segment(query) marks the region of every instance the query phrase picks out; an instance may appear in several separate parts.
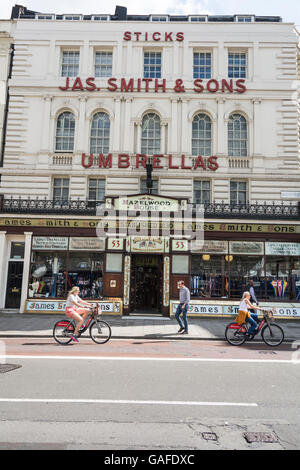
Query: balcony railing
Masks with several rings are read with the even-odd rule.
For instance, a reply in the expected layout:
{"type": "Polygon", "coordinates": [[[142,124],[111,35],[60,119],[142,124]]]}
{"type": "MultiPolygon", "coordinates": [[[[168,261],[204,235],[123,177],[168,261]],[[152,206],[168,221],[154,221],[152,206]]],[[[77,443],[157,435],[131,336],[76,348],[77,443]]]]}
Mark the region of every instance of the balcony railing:
{"type": "MultiPolygon", "coordinates": [[[[273,203],[257,203],[233,204],[221,202],[204,203],[204,218],[225,218],[232,219],[236,218],[247,219],[270,219],[293,220],[300,220],[300,200],[299,202],[283,203],[271,202],[273,203]]],[[[27,214],[66,214],[95,216],[97,212],[97,208],[102,205],[104,201],[81,200],[77,199],[68,200],[40,199],[4,198],[0,196],[0,213],[27,214]]],[[[193,210],[196,214],[196,204],[193,204],[193,210]]]]}

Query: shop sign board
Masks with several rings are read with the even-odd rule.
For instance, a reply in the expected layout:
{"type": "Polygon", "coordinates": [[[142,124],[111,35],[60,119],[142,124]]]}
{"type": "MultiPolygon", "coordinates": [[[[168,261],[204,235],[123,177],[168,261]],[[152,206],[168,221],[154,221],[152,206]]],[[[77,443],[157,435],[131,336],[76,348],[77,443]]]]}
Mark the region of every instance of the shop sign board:
{"type": "Polygon", "coordinates": [[[228,241],[223,241],[207,240],[201,241],[203,240],[192,240],[191,243],[191,251],[195,253],[222,254],[227,254],[228,252],[228,241]]]}
{"type": "Polygon", "coordinates": [[[173,212],[177,212],[180,208],[178,200],[155,196],[143,194],[143,195],[120,197],[115,199],[114,204],[115,209],[118,210],[128,211],[133,210],[140,211],[173,212]]]}
{"type": "Polygon", "coordinates": [[[123,250],[124,244],[124,239],[122,238],[115,238],[109,237],[107,243],[107,248],[110,250],[123,250]]]}
{"type": "Polygon", "coordinates": [[[70,237],[70,243],[69,248],[70,250],[91,251],[104,251],[105,249],[105,238],[93,237],[70,237]]]}
{"type": "Polygon", "coordinates": [[[163,253],[164,251],[164,237],[146,236],[136,236],[131,238],[131,252],[144,252],[163,253]]]}
{"type": "MultiPolygon", "coordinates": [[[[224,316],[233,317],[238,314],[239,306],[239,302],[235,302],[231,304],[226,304],[222,301],[218,302],[205,303],[205,301],[199,301],[191,299],[188,314],[192,316],[202,315],[209,316],[224,316]]],[[[266,309],[276,308],[276,313],[273,315],[278,318],[300,318],[300,307],[295,304],[284,303],[272,303],[268,302],[263,305],[266,309]]],[[[170,303],[170,313],[173,317],[180,302],[171,300],[170,303]]],[[[260,312],[257,313],[260,315],[260,312]]]]}
{"type": "MultiPolygon", "coordinates": [[[[60,313],[64,314],[66,305],[66,300],[53,300],[45,298],[45,299],[26,300],[25,305],[25,313],[60,313]]],[[[102,313],[122,314],[122,304],[120,301],[112,302],[107,302],[104,301],[96,303],[100,304],[102,313]]]]}
{"type": "Polygon", "coordinates": [[[240,241],[231,241],[230,244],[230,254],[234,254],[239,255],[237,254],[256,255],[263,255],[264,253],[264,249],[263,242],[240,241]]]}
{"type": "Polygon", "coordinates": [[[68,248],[68,237],[49,237],[39,236],[35,237],[35,235],[32,239],[32,249],[35,250],[67,250],[68,248]]]}
{"type": "Polygon", "coordinates": [[[274,242],[266,242],[266,255],[270,255],[289,256],[300,256],[300,243],[296,243],[274,242]]]}
{"type": "MultiPolygon", "coordinates": [[[[193,302],[190,302],[189,307],[188,314],[192,314],[213,315],[222,315],[223,313],[223,307],[222,305],[212,304],[197,304],[193,302]]],[[[172,314],[175,315],[179,302],[171,302],[172,314]]]]}

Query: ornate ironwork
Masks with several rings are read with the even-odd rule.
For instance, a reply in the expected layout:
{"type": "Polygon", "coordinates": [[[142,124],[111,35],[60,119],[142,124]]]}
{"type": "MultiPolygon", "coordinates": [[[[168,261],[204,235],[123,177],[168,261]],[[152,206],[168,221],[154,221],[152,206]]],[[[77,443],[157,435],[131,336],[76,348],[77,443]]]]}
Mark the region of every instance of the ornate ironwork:
{"type": "MultiPolygon", "coordinates": [[[[233,204],[221,202],[204,203],[204,218],[227,218],[232,219],[236,218],[245,219],[271,219],[294,220],[300,220],[300,202],[287,204],[283,202],[281,203],[274,202],[270,203],[259,203],[233,204]]],[[[0,213],[29,214],[53,214],[96,215],[97,207],[102,205],[105,201],[95,201],[74,199],[70,200],[40,199],[4,198],[0,196],[0,213]]],[[[196,204],[193,204],[193,208],[196,213],[196,204]]]]}

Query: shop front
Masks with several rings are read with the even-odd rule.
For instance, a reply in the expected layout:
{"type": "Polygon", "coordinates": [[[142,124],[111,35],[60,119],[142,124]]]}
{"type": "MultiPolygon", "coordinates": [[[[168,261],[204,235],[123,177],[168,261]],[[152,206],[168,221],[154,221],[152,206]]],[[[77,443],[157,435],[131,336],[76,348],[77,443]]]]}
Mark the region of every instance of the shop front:
{"type": "MultiPolygon", "coordinates": [[[[277,307],[278,315],[285,317],[300,317],[300,224],[236,222],[202,221],[204,240],[194,238],[190,235],[199,229],[199,223],[192,218],[188,225],[193,230],[187,239],[179,228],[183,221],[160,210],[154,218],[124,217],[118,211],[115,217],[61,216],[13,216],[1,217],[0,249],[3,261],[0,272],[1,280],[1,296],[5,301],[0,308],[17,308],[22,313],[63,313],[68,291],[76,284],[80,289],[82,299],[101,302],[103,312],[114,315],[132,315],[137,314],[170,316],[174,315],[179,296],[177,282],[182,279],[191,291],[190,315],[222,316],[234,314],[243,292],[249,289],[251,280],[260,304],[277,307]]],[[[168,206],[175,210],[177,202],[183,208],[182,201],[170,200],[168,206]]],[[[150,196],[158,203],[163,206],[162,198],[150,196]]],[[[110,200],[107,207],[113,207],[115,203],[110,200]]],[[[135,204],[140,199],[135,196],[135,204]]],[[[142,209],[135,205],[135,210],[142,209]]]]}

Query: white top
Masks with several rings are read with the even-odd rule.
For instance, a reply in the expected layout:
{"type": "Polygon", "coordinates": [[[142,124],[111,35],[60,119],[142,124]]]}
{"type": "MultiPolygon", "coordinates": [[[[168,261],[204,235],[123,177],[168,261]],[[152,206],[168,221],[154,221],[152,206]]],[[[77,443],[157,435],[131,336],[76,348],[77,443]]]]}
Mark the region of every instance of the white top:
{"type": "Polygon", "coordinates": [[[239,310],[246,311],[248,311],[248,306],[245,300],[242,300],[240,303],[239,310]]]}
{"type": "Polygon", "coordinates": [[[66,304],[66,308],[71,307],[75,306],[74,305],[74,302],[79,303],[80,303],[80,299],[79,296],[78,296],[71,294],[70,294],[67,299],[66,304]]]}

